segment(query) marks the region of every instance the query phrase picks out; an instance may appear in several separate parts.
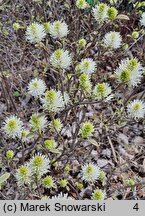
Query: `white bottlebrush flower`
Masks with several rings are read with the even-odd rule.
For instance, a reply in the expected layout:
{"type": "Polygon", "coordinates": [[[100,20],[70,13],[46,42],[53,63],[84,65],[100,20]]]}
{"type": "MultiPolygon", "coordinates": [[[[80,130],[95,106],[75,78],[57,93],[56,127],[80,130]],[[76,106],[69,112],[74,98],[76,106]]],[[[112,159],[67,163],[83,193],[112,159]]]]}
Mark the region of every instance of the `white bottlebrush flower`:
{"type": "Polygon", "coordinates": [[[56,38],[60,39],[67,36],[68,32],[69,32],[68,30],[68,26],[65,22],[59,21],[54,21],[54,22],[50,24],[50,30],[49,32],[52,37],[56,39],[56,38]]]}
{"type": "Polygon", "coordinates": [[[101,3],[100,3],[94,8],[93,9],[93,15],[96,20],[98,23],[102,23],[107,20],[108,16],[107,17],[108,8],[107,4],[101,3]]]}
{"type": "Polygon", "coordinates": [[[32,115],[30,121],[30,127],[31,127],[33,131],[39,131],[41,134],[41,130],[42,132],[47,126],[47,122],[48,124],[46,117],[42,114],[38,113],[36,113],[32,115]]]}
{"type": "Polygon", "coordinates": [[[88,58],[84,59],[82,59],[82,60],[78,66],[78,69],[83,73],[87,74],[91,74],[95,72],[96,66],[96,62],[94,61],[92,60],[94,59],[88,58]]]}
{"type": "Polygon", "coordinates": [[[23,123],[17,116],[13,115],[9,116],[11,117],[6,117],[6,119],[3,124],[4,124],[3,128],[2,128],[4,132],[5,132],[8,137],[14,138],[19,137],[20,139],[23,128],[23,123]]]}
{"type": "Polygon", "coordinates": [[[97,200],[101,201],[105,199],[106,193],[103,191],[99,189],[97,189],[93,191],[91,199],[93,200],[97,200]]]}
{"type": "Polygon", "coordinates": [[[44,81],[40,79],[36,78],[32,80],[31,80],[29,84],[28,85],[28,90],[29,94],[30,94],[35,97],[38,97],[42,95],[42,93],[43,95],[46,89],[46,85],[44,81]]]}
{"type": "Polygon", "coordinates": [[[45,29],[43,25],[38,23],[33,23],[27,27],[26,32],[26,39],[31,43],[38,43],[42,41],[46,36],[46,34],[45,29]]]}
{"type": "Polygon", "coordinates": [[[104,37],[103,42],[105,46],[112,49],[116,49],[121,47],[122,43],[122,38],[119,32],[118,32],[110,31],[112,32],[108,32],[104,37]]]}
{"type": "Polygon", "coordinates": [[[60,91],[56,91],[52,89],[48,91],[47,91],[44,96],[45,97],[41,99],[43,104],[44,109],[49,111],[52,112],[58,112],[64,109],[67,104],[70,103],[70,99],[68,94],[65,91],[63,95],[62,94],[60,91]]]}
{"type": "Polygon", "coordinates": [[[31,170],[30,169],[27,165],[23,165],[21,166],[17,169],[16,176],[17,182],[19,186],[23,185],[24,184],[29,184],[31,181],[31,177],[30,179],[31,175],[31,170]]]}
{"type": "Polygon", "coordinates": [[[142,76],[143,72],[143,68],[141,64],[136,58],[130,59],[127,58],[127,59],[122,60],[120,64],[119,65],[119,66],[115,71],[116,76],[119,82],[123,82],[129,85],[129,86],[133,86],[133,87],[138,85],[140,83],[142,76]]]}
{"type": "Polygon", "coordinates": [[[127,107],[127,111],[130,117],[137,119],[138,118],[144,118],[145,112],[145,103],[142,101],[138,99],[135,100],[129,103],[127,107]]]}
{"type": "Polygon", "coordinates": [[[54,67],[60,69],[58,68],[63,69],[68,69],[70,66],[72,62],[72,58],[68,51],[64,51],[63,49],[59,49],[55,51],[54,51],[50,58],[50,62],[52,65],[54,67]]]}
{"type": "Polygon", "coordinates": [[[96,165],[93,164],[93,163],[90,163],[86,164],[82,166],[81,175],[83,180],[87,182],[92,182],[96,181],[99,177],[100,172],[100,168],[96,165]]]}
{"type": "Polygon", "coordinates": [[[76,0],[76,6],[80,9],[85,9],[89,7],[88,2],[87,4],[86,0],[76,0]]]}
{"type": "Polygon", "coordinates": [[[144,12],[141,17],[140,21],[141,25],[145,27],[145,12],[144,12]]]}
{"type": "Polygon", "coordinates": [[[40,177],[48,172],[48,171],[50,167],[50,161],[48,157],[44,155],[39,154],[34,156],[33,157],[28,164],[28,166],[30,169],[32,174],[35,175],[39,176],[40,177]]]}
{"type": "Polygon", "coordinates": [[[112,98],[111,91],[112,93],[112,90],[108,83],[100,83],[96,85],[93,91],[93,96],[96,100],[100,100],[104,99],[108,100],[112,98]]]}
{"type": "Polygon", "coordinates": [[[69,197],[67,193],[64,193],[60,192],[59,194],[52,197],[51,199],[54,200],[74,200],[70,197],[69,197]]]}

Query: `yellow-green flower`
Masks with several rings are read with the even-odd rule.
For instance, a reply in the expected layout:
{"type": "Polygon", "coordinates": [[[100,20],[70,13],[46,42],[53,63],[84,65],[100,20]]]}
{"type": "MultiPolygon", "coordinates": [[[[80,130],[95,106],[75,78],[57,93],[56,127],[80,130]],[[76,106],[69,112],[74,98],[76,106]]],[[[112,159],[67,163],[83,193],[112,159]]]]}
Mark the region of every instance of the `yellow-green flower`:
{"type": "Polygon", "coordinates": [[[20,30],[20,24],[16,22],[14,23],[13,24],[13,28],[16,32],[19,28],[20,30]]]}
{"type": "Polygon", "coordinates": [[[8,160],[12,160],[14,156],[14,152],[12,150],[8,150],[6,153],[6,156],[8,160]]]}
{"type": "Polygon", "coordinates": [[[101,191],[103,190],[97,189],[93,191],[95,192],[92,193],[92,200],[101,200],[99,201],[104,200],[106,194],[104,193],[106,192],[101,191]]]}
{"type": "Polygon", "coordinates": [[[139,36],[139,32],[135,31],[132,33],[132,35],[133,39],[137,39],[139,36]]]}
{"type": "Polygon", "coordinates": [[[92,84],[91,84],[89,76],[86,74],[81,74],[79,80],[79,84],[81,85],[79,85],[82,90],[87,93],[90,93],[91,91],[92,84]]]}
{"type": "Polygon", "coordinates": [[[100,171],[99,178],[99,180],[103,182],[106,177],[105,172],[104,171],[100,171]]]}
{"type": "Polygon", "coordinates": [[[82,126],[80,130],[80,135],[84,140],[84,138],[88,138],[88,137],[92,136],[92,134],[94,131],[94,127],[92,123],[90,122],[85,122],[82,126]]]}
{"type": "Polygon", "coordinates": [[[118,13],[117,9],[115,7],[111,7],[109,8],[108,9],[107,14],[109,19],[113,21],[113,19],[114,21],[118,13]]]}
{"type": "Polygon", "coordinates": [[[62,124],[60,120],[61,119],[55,119],[51,121],[49,125],[51,131],[53,132],[58,131],[59,132],[62,128],[62,124]]]}
{"type": "Polygon", "coordinates": [[[64,172],[69,173],[70,169],[70,166],[68,165],[66,165],[64,169],[64,172]]]}
{"type": "Polygon", "coordinates": [[[79,48],[84,48],[85,47],[87,43],[85,39],[83,38],[78,41],[79,48]]]}
{"type": "Polygon", "coordinates": [[[48,139],[44,141],[45,147],[46,149],[50,150],[55,149],[57,145],[54,139],[49,139],[48,141],[48,139]]]}
{"type": "Polygon", "coordinates": [[[66,179],[62,179],[59,183],[61,187],[65,188],[66,186],[67,188],[68,181],[66,179]]]}
{"type": "Polygon", "coordinates": [[[46,188],[50,188],[54,187],[54,181],[52,177],[50,176],[46,176],[43,180],[43,186],[46,188]]]}
{"type": "Polygon", "coordinates": [[[50,23],[48,22],[47,22],[43,23],[43,24],[45,31],[45,32],[49,33],[50,31],[50,23]]]}

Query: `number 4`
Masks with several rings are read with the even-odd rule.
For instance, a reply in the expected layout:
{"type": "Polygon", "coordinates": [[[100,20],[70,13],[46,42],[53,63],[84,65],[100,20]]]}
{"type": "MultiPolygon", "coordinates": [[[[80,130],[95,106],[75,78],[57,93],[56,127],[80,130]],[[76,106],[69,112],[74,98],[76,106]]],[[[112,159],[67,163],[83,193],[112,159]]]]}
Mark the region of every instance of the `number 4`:
{"type": "Polygon", "coordinates": [[[138,203],[136,203],[133,208],[134,210],[138,211],[139,210],[138,203]]]}

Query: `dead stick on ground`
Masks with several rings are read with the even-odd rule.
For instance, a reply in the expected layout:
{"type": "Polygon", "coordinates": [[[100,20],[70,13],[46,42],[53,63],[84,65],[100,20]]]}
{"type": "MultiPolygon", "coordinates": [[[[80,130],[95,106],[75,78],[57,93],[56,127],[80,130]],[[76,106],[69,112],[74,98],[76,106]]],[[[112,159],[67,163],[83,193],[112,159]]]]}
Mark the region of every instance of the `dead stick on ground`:
{"type": "Polygon", "coordinates": [[[114,159],[115,162],[118,163],[117,160],[117,158],[115,150],[112,142],[109,136],[107,136],[109,143],[110,144],[113,155],[114,159]]]}

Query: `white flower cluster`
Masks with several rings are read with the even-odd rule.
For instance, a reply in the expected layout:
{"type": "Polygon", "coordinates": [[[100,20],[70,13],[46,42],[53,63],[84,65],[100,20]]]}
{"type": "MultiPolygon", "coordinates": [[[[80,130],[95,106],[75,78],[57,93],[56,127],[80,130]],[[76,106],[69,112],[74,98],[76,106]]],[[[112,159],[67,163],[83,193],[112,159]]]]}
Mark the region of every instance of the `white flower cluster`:
{"type": "MultiPolygon", "coordinates": [[[[46,110],[54,112],[58,112],[64,109],[66,105],[70,103],[70,99],[69,95],[65,92],[63,94],[59,91],[56,91],[52,89],[46,91],[46,85],[44,81],[36,78],[32,80],[31,81],[28,85],[28,93],[35,97],[40,97],[40,99],[43,105],[43,108],[46,110]]],[[[31,128],[36,131],[36,130],[40,131],[44,129],[46,127],[47,121],[45,117],[37,114],[33,114],[30,121],[31,128]]]]}
{"type": "Polygon", "coordinates": [[[44,26],[41,24],[35,22],[33,23],[27,27],[26,32],[26,39],[31,43],[38,43],[42,41],[46,36],[46,34],[44,26]]]}
{"type": "Polygon", "coordinates": [[[60,39],[67,36],[68,32],[69,32],[68,30],[68,26],[65,22],[59,21],[54,21],[54,22],[50,24],[50,30],[49,32],[51,36],[55,39],[58,39],[56,38],[60,39]]]}
{"type": "Polygon", "coordinates": [[[13,115],[10,116],[5,118],[7,119],[4,121],[2,129],[5,134],[10,138],[12,138],[17,139],[15,138],[21,139],[22,142],[28,142],[32,140],[33,136],[28,129],[24,129],[24,125],[22,121],[17,116],[13,115]]]}
{"type": "Polygon", "coordinates": [[[76,6],[80,9],[85,9],[89,7],[88,2],[87,4],[86,0],[77,0],[76,2],[76,6]]]}
{"type": "Polygon", "coordinates": [[[92,60],[94,59],[89,58],[85,58],[84,60],[83,58],[79,65],[77,65],[77,69],[81,71],[80,72],[87,74],[91,74],[95,72],[96,68],[96,62],[92,60]]]}
{"type": "Polygon", "coordinates": [[[144,118],[145,112],[145,103],[142,101],[138,99],[137,99],[133,101],[128,104],[127,109],[129,116],[136,119],[143,118],[144,118]]]}
{"type": "Polygon", "coordinates": [[[6,134],[8,137],[15,138],[17,137],[20,138],[23,130],[23,122],[16,116],[14,115],[10,115],[12,116],[6,117],[6,119],[3,124],[4,125],[2,129],[3,129],[3,130],[6,134]]]}
{"type": "Polygon", "coordinates": [[[112,21],[116,19],[118,12],[116,8],[114,7],[109,7],[107,4],[103,3],[98,3],[93,9],[93,15],[96,20],[99,24],[103,24],[105,22],[110,20],[112,21]]]}
{"type": "Polygon", "coordinates": [[[40,79],[36,78],[34,79],[32,79],[28,85],[28,93],[35,97],[39,97],[39,96],[43,95],[46,89],[46,85],[44,81],[40,79]]]}
{"type": "Polygon", "coordinates": [[[103,42],[105,46],[111,49],[116,49],[121,47],[122,43],[122,38],[119,32],[116,32],[112,31],[108,33],[104,36],[103,42]]]}
{"type": "Polygon", "coordinates": [[[26,39],[31,43],[38,43],[44,40],[46,36],[47,33],[50,33],[51,37],[53,37],[55,39],[61,39],[67,36],[69,31],[68,29],[68,25],[66,23],[59,20],[57,21],[52,22],[54,23],[46,23],[42,24],[35,22],[27,26],[26,33],[26,39]]]}
{"type": "Polygon", "coordinates": [[[114,96],[111,94],[112,90],[108,83],[100,83],[96,85],[93,91],[93,95],[95,99],[99,100],[106,99],[108,101],[114,96]]]}
{"type": "Polygon", "coordinates": [[[19,186],[25,184],[29,184],[33,181],[33,177],[35,177],[34,180],[36,177],[39,178],[48,172],[50,167],[50,162],[49,158],[43,155],[39,154],[34,156],[33,156],[31,160],[24,165],[20,166],[17,171],[16,174],[16,176],[17,182],[19,186]]]}
{"type": "Polygon", "coordinates": [[[143,68],[141,64],[136,58],[130,59],[127,58],[127,59],[122,60],[120,64],[119,63],[119,67],[115,70],[115,73],[119,82],[123,82],[129,85],[129,86],[133,86],[133,87],[138,85],[141,81],[141,80],[143,73],[143,68]]]}
{"type": "Polygon", "coordinates": [[[87,163],[89,164],[86,164],[82,166],[81,175],[83,180],[87,182],[92,182],[92,183],[96,181],[97,180],[98,180],[100,172],[100,168],[96,165],[92,163],[87,163]]]}
{"type": "Polygon", "coordinates": [[[58,112],[64,109],[65,107],[70,101],[69,95],[68,95],[65,91],[63,95],[60,91],[56,91],[52,89],[52,90],[47,91],[44,96],[45,97],[41,99],[43,106],[44,109],[47,110],[51,112],[58,112]]]}
{"type": "Polygon", "coordinates": [[[99,5],[98,3],[94,9],[93,7],[93,13],[94,17],[98,23],[101,23],[107,20],[108,16],[107,17],[108,8],[107,4],[103,3],[99,3],[99,5]]]}
{"type": "Polygon", "coordinates": [[[59,49],[55,51],[54,51],[50,58],[50,62],[54,68],[63,69],[68,69],[70,66],[72,62],[72,58],[68,51],[64,51],[63,49],[59,49]]]}
{"type": "Polygon", "coordinates": [[[35,176],[35,174],[39,176],[41,176],[47,173],[50,167],[50,162],[49,158],[48,158],[44,155],[39,154],[34,156],[33,156],[32,160],[31,158],[28,164],[29,169],[30,168],[32,176],[34,174],[35,176]]]}

